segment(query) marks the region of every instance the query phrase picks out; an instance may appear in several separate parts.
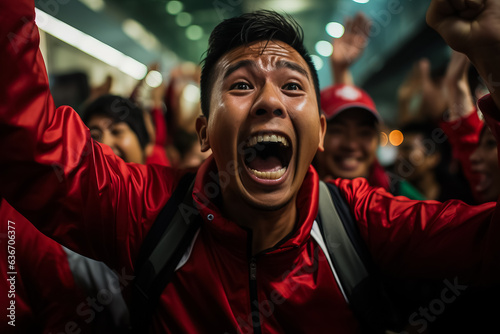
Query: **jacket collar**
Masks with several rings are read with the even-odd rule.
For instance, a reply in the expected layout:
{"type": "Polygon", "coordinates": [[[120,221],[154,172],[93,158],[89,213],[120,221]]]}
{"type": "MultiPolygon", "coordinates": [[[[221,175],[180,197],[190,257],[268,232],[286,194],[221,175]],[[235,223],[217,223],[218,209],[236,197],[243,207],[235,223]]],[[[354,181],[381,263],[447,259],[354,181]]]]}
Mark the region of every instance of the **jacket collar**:
{"type": "MultiPolygon", "coordinates": [[[[225,218],[220,211],[221,199],[220,188],[218,184],[217,169],[213,156],[211,156],[200,166],[196,178],[193,193],[193,197],[196,205],[203,219],[203,227],[208,229],[218,243],[230,248],[234,252],[242,254],[248,254],[248,244],[250,231],[225,218]]],[[[318,175],[312,166],[310,166],[297,197],[298,222],[295,230],[266,253],[276,253],[299,248],[305,244],[309,239],[311,230],[318,211],[319,181],[318,175]]]]}

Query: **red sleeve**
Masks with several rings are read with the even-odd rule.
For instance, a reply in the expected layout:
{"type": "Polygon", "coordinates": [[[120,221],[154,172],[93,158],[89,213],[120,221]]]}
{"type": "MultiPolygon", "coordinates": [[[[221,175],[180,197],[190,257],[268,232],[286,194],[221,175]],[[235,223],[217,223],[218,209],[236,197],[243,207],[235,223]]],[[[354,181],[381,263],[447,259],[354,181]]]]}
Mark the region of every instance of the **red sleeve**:
{"type": "MultiPolygon", "coordinates": [[[[498,224],[493,224],[492,218],[495,208],[495,203],[488,203],[477,206],[470,206],[458,200],[453,200],[442,203],[435,201],[421,201],[411,200],[401,196],[395,197],[382,189],[370,187],[365,179],[360,178],[352,180],[335,180],[336,184],[347,200],[375,262],[379,265],[383,271],[400,277],[429,278],[458,277],[463,280],[479,279],[475,275],[485,266],[498,268],[498,262],[484,262],[484,256],[490,252],[500,254],[500,244],[498,240],[500,233],[498,224]],[[493,237],[498,242],[489,244],[488,238],[493,237]]],[[[496,271],[496,279],[500,277],[496,271]]]]}
{"type": "Polygon", "coordinates": [[[146,164],[156,164],[164,166],[171,166],[170,162],[167,156],[164,148],[158,145],[154,145],[153,148],[151,155],[149,155],[146,159],[146,164]]]}
{"type": "Polygon", "coordinates": [[[479,142],[480,133],[484,124],[479,118],[476,109],[472,113],[467,116],[451,122],[441,122],[440,125],[447,137],[452,147],[453,157],[459,160],[464,173],[473,190],[475,184],[478,182],[476,174],[472,172],[471,168],[470,157],[476,148],[479,142]]]}
{"type": "Polygon", "coordinates": [[[160,108],[153,108],[151,111],[151,115],[155,126],[156,136],[156,140],[155,144],[161,147],[165,147],[167,143],[167,128],[165,119],[160,108]]]}
{"type": "Polygon", "coordinates": [[[99,144],[91,139],[89,131],[75,111],[68,107],[55,108],[49,89],[46,71],[41,54],[38,49],[39,37],[37,28],[34,22],[34,5],[32,0],[1,1],[0,46],[0,117],[0,140],[2,147],[0,158],[0,191],[4,198],[40,230],[70,248],[82,254],[105,262],[111,267],[116,267],[115,260],[131,266],[143,238],[158,213],[164,205],[177,179],[177,172],[161,166],[127,164],[115,156],[109,147],[99,144]]]}
{"type": "MultiPolygon", "coordinates": [[[[11,207],[6,201],[2,201],[0,205],[1,238],[0,259],[2,270],[2,277],[6,274],[5,280],[14,276],[15,286],[16,329],[23,333],[35,332],[35,327],[40,326],[44,333],[54,333],[65,332],[67,322],[74,322],[79,328],[86,328],[82,317],[77,314],[77,309],[80,303],[85,302],[86,296],[83,291],[77,288],[69,266],[66,254],[60,245],[38,231],[22,216],[11,207]],[[15,270],[9,270],[9,263],[7,263],[7,243],[9,239],[15,253],[13,258],[15,262],[15,270]],[[6,236],[11,232],[12,239],[6,236]],[[15,271],[15,275],[6,273],[15,271]],[[22,329],[26,327],[26,332],[22,329]]],[[[10,289],[10,285],[1,296],[3,310],[7,309],[7,305],[12,300],[7,293],[10,289]]],[[[1,332],[6,333],[10,331],[7,321],[1,321],[0,326],[1,332]]]]}

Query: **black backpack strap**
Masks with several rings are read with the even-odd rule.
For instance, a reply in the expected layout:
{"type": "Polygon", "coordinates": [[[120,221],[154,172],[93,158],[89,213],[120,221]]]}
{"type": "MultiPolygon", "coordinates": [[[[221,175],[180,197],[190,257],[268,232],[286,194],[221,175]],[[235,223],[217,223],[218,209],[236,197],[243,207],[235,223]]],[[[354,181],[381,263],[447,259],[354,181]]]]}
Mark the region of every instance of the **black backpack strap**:
{"type": "Polygon", "coordinates": [[[399,320],[394,306],[387,295],[367,247],[345,199],[340,193],[339,189],[333,184],[320,181],[319,210],[317,221],[324,239],[328,253],[349,303],[364,332],[371,333],[382,333],[399,325],[399,320]]]}
{"type": "Polygon", "coordinates": [[[354,230],[357,226],[352,223],[352,218],[349,211],[345,212],[347,204],[340,196],[338,188],[332,184],[328,184],[320,181],[319,210],[319,223],[331,260],[334,265],[341,284],[347,297],[348,301],[350,301],[354,288],[361,282],[368,277],[368,271],[365,264],[367,260],[362,258],[361,249],[362,240],[360,240],[359,231],[354,230]]]}
{"type": "Polygon", "coordinates": [[[201,223],[199,214],[193,203],[192,194],[194,183],[195,174],[187,174],[180,181],[169,200],[158,216],[143,242],[135,268],[135,277],[133,287],[131,309],[131,324],[134,332],[142,332],[149,327],[152,315],[158,303],[161,294],[172,277],[180,260],[192,241],[201,223]]]}

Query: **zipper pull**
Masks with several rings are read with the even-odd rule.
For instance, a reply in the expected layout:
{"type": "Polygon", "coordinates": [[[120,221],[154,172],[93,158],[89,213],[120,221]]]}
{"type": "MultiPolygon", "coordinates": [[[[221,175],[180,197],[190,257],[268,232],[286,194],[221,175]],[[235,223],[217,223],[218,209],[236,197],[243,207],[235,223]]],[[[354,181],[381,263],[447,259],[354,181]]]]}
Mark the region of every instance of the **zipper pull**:
{"type": "Polygon", "coordinates": [[[256,264],[256,260],[253,256],[250,263],[250,279],[252,280],[256,280],[256,271],[257,267],[256,264]]]}

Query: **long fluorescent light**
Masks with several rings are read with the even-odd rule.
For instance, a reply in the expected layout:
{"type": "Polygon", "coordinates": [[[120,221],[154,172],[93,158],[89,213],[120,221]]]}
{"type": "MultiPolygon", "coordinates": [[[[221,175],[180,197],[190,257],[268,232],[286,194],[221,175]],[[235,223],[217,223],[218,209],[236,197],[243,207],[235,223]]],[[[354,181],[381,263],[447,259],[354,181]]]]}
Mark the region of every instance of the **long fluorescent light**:
{"type": "Polygon", "coordinates": [[[80,50],[118,69],[124,73],[131,76],[137,80],[141,80],[147,74],[147,66],[110,46],[77,29],[36,8],[35,7],[36,17],[36,22],[39,28],[47,33],[80,50]]]}

